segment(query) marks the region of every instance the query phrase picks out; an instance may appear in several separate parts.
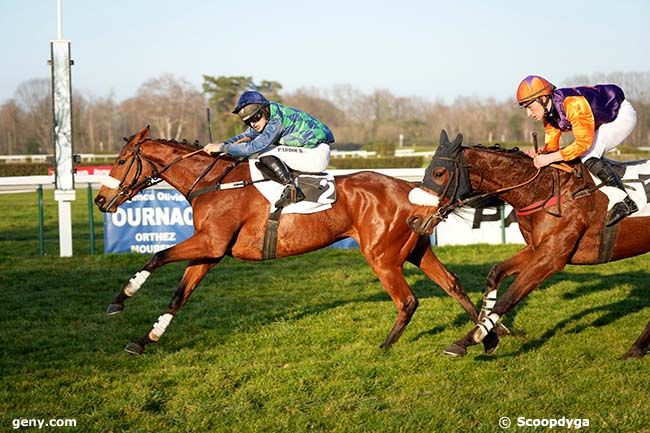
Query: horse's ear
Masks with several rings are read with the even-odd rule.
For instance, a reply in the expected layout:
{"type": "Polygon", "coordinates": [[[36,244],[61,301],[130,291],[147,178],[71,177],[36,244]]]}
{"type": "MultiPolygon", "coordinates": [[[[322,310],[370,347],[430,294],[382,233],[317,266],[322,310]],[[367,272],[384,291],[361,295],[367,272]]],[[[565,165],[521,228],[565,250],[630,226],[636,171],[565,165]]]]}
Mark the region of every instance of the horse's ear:
{"type": "Polygon", "coordinates": [[[146,127],[135,135],[132,140],[135,143],[139,143],[143,141],[147,138],[149,137],[150,131],[150,125],[147,125],[146,127]]]}
{"type": "Polygon", "coordinates": [[[462,145],[463,137],[461,133],[459,133],[455,139],[453,143],[453,146],[456,147],[460,147],[461,143],[462,145]]]}
{"type": "Polygon", "coordinates": [[[442,129],[441,132],[439,143],[440,146],[448,145],[449,143],[449,139],[447,133],[445,129],[442,129]]]}

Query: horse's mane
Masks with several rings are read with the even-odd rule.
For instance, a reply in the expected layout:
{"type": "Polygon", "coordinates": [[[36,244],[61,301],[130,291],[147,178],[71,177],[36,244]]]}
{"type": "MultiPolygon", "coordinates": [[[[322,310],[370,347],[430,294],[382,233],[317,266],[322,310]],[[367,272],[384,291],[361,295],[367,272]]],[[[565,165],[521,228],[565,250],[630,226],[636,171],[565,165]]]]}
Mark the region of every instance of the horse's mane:
{"type": "Polygon", "coordinates": [[[491,146],[486,146],[482,144],[477,144],[463,147],[476,150],[497,153],[512,157],[524,157],[528,159],[532,160],[529,156],[517,147],[511,148],[500,147],[502,146],[497,143],[491,146]]]}
{"type": "Polygon", "coordinates": [[[196,150],[202,147],[198,139],[191,143],[185,139],[179,141],[174,139],[154,138],[148,138],[151,140],[159,142],[163,144],[171,145],[171,146],[185,150],[196,150]]]}
{"type": "MultiPolygon", "coordinates": [[[[196,150],[202,147],[198,139],[191,143],[188,140],[184,139],[180,141],[173,139],[147,137],[146,140],[154,141],[173,146],[173,147],[180,148],[184,150],[196,150]]],[[[124,137],[123,139],[126,143],[130,143],[136,136],[138,134],[134,134],[128,137],[124,137]]]]}

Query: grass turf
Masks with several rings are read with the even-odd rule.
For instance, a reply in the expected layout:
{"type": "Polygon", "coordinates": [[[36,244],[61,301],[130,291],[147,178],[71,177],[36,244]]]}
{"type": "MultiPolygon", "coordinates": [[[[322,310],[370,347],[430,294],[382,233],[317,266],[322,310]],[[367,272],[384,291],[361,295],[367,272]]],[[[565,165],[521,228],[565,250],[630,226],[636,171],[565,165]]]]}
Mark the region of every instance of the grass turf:
{"type": "MultiPolygon", "coordinates": [[[[618,360],[647,323],[650,303],[647,287],[650,259],[646,256],[594,267],[571,267],[546,282],[505,319],[514,335],[503,339],[496,356],[485,357],[478,345],[463,359],[448,359],[440,351],[472,327],[460,306],[409,264],[405,275],[422,303],[400,341],[389,351],[378,349],[395,319],[395,309],[358,250],[326,250],[273,262],[251,263],[227,259],[211,271],[161,339],[138,358],[122,352],[123,345],[147,331],[166,307],[180,278],[184,264],[168,265],[152,275],[120,316],[106,317],[103,310],[120,288],[142,265],[148,256],[132,255],[88,256],[86,191],[79,191],[74,207],[75,258],[59,258],[56,234],[56,204],[46,190],[46,257],[38,256],[36,194],[0,195],[0,283],[2,287],[0,330],[0,431],[11,431],[14,418],[74,418],[78,426],[55,431],[112,432],[417,432],[500,431],[499,418],[508,416],[513,424],[509,431],[547,430],[543,427],[517,427],[518,418],[589,419],[588,431],[650,432],[650,357],[626,363],[618,360]]],[[[476,246],[435,248],[435,252],[456,274],[478,304],[489,267],[513,254],[519,246],[476,246]]],[[[101,252],[101,227],[97,227],[98,248],[101,252]]]]}

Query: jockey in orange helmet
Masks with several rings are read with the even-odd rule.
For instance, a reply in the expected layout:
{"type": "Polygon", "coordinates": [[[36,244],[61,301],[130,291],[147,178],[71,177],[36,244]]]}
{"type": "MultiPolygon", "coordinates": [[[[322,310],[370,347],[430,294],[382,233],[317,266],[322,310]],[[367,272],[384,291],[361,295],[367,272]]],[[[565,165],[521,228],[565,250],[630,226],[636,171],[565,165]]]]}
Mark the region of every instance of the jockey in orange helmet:
{"type": "MultiPolygon", "coordinates": [[[[619,86],[611,84],[570,88],[557,88],[541,76],[529,75],[519,85],[515,96],[520,107],[525,108],[528,116],[534,119],[543,121],[545,133],[545,146],[538,155],[532,148],[526,152],[534,159],[535,167],[539,168],[558,161],[580,158],[587,168],[607,186],[617,187],[625,192],[624,186],[620,178],[611,166],[601,159],[603,154],[619,145],[631,132],[636,124],[636,113],[619,86]],[[572,130],[575,141],[561,150],[559,145],[561,133],[572,130]]],[[[638,210],[636,203],[626,194],[625,199],[615,204],[607,214],[606,225],[611,226],[638,210]]]]}

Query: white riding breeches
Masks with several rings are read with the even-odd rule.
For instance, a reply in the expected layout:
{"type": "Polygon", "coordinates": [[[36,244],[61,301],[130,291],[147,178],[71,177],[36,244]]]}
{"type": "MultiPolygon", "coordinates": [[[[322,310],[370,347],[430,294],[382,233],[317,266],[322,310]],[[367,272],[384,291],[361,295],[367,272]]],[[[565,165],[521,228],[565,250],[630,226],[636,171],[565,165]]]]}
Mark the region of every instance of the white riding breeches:
{"type": "Polygon", "coordinates": [[[329,163],[330,155],[330,146],[326,143],[322,143],[315,148],[305,148],[279,145],[259,154],[259,157],[270,155],[274,155],[280,159],[292,169],[304,172],[311,172],[313,173],[325,171],[329,163]]]}
{"type": "Polygon", "coordinates": [[[595,132],[594,142],[590,148],[580,157],[583,162],[593,157],[601,158],[604,153],[614,148],[626,139],[635,127],[637,120],[636,112],[630,103],[625,99],[621,104],[617,117],[611,122],[606,124],[602,124],[595,132]]]}

